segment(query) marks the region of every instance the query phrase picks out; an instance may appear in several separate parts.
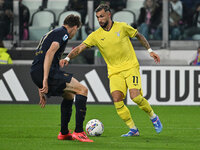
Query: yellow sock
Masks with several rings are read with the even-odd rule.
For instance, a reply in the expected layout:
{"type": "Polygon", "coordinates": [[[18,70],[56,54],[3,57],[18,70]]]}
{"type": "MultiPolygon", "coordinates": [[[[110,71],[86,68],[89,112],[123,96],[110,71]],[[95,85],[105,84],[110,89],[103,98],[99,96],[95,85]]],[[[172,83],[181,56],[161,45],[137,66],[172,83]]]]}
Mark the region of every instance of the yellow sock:
{"type": "Polygon", "coordinates": [[[153,117],[154,113],[154,112],[148,101],[143,97],[140,95],[139,95],[133,99],[131,100],[133,101],[138,105],[140,109],[144,110],[149,116],[149,117],[153,117]]]}
{"type": "Polygon", "coordinates": [[[133,128],[135,125],[133,121],[129,110],[126,106],[123,101],[119,101],[121,102],[114,102],[115,107],[117,112],[120,117],[126,124],[129,128],[133,128]]]}

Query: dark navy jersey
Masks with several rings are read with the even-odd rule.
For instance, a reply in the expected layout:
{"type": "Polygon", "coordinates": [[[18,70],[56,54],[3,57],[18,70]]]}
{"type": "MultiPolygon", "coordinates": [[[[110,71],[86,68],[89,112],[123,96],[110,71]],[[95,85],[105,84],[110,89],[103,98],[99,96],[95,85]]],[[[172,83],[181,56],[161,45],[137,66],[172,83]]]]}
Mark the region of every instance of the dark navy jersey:
{"type": "Polygon", "coordinates": [[[43,66],[43,65],[46,53],[50,47],[53,41],[54,42],[58,42],[60,46],[56,53],[55,54],[52,63],[51,67],[53,67],[57,66],[59,69],[59,61],[64,51],[67,44],[69,35],[66,28],[63,26],[61,27],[60,27],[50,31],[43,36],[39,43],[38,47],[37,47],[33,63],[32,64],[32,70],[42,67],[43,70],[43,66]]]}

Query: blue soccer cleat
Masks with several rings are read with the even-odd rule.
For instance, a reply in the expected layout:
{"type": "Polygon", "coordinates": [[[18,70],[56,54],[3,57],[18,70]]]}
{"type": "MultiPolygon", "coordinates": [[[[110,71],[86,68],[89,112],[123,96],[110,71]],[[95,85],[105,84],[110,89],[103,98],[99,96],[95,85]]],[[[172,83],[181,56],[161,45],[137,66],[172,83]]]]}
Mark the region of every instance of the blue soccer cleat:
{"type": "Polygon", "coordinates": [[[157,117],[157,114],[155,118],[151,120],[153,124],[153,126],[154,126],[157,133],[160,133],[161,132],[163,127],[160,120],[158,116],[157,117]]]}
{"type": "Polygon", "coordinates": [[[129,129],[131,130],[126,134],[121,135],[121,137],[125,137],[134,136],[139,136],[139,130],[137,129],[138,130],[133,129],[129,129]]]}

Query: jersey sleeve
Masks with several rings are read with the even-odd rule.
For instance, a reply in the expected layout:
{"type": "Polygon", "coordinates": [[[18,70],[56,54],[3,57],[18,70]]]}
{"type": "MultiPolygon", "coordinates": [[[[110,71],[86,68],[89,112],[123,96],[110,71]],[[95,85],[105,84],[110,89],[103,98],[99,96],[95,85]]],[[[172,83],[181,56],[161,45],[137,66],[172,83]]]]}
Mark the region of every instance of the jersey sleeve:
{"type": "Polygon", "coordinates": [[[96,43],[95,40],[96,42],[95,38],[95,34],[93,31],[83,42],[87,47],[91,47],[96,45],[96,43]]]}
{"type": "Polygon", "coordinates": [[[125,23],[124,25],[124,29],[126,33],[129,37],[134,38],[137,34],[138,33],[137,29],[136,29],[125,23]]]}

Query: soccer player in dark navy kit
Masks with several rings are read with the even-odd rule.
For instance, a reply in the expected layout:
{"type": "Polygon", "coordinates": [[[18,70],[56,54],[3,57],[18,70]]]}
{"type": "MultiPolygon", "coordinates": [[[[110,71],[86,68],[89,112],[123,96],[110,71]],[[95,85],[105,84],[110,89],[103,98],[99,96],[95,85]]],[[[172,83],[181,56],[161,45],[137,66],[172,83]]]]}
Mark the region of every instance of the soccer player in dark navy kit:
{"type": "MultiPolygon", "coordinates": [[[[39,92],[40,100],[40,104],[43,109],[46,103],[46,97],[55,96],[62,96],[63,100],[61,104],[61,129],[57,139],[61,140],[72,140],[76,139],[82,142],[94,142],[88,138],[83,129],[83,123],[85,118],[86,110],[86,105],[88,89],[75,79],[72,75],[60,70],[59,63],[61,56],[64,51],[66,46],[69,39],[73,38],[80,26],[81,26],[80,17],[74,15],[70,15],[65,18],[63,26],[55,29],[45,34],[42,38],[37,48],[35,55],[34,60],[31,67],[31,75],[33,82],[37,85],[39,92]],[[68,129],[68,124],[71,117],[73,100],[75,95],[76,95],[75,105],[76,109],[76,124],[75,131],[71,134],[68,129]]],[[[68,62],[70,58],[66,58],[68,62]]]]}

